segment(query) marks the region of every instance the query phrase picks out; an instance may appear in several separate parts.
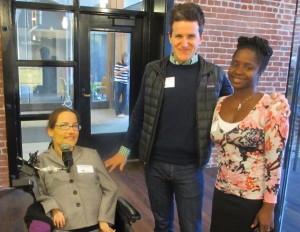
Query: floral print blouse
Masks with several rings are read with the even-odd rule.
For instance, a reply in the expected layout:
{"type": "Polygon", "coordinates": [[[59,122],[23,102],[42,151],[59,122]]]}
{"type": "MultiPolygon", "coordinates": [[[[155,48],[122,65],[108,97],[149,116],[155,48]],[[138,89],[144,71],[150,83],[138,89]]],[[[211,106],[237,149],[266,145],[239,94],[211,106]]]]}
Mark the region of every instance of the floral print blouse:
{"type": "Polygon", "coordinates": [[[211,137],[214,143],[217,147],[218,155],[218,172],[215,187],[224,193],[236,195],[243,198],[250,199],[263,199],[264,202],[272,203],[276,203],[280,181],[283,151],[288,135],[288,118],[282,115],[282,113],[276,110],[276,105],[271,104],[272,98],[268,95],[264,95],[250,112],[241,122],[234,124],[232,128],[225,132],[221,127],[220,118],[219,114],[223,101],[226,97],[220,98],[215,109],[211,130],[211,137]]]}

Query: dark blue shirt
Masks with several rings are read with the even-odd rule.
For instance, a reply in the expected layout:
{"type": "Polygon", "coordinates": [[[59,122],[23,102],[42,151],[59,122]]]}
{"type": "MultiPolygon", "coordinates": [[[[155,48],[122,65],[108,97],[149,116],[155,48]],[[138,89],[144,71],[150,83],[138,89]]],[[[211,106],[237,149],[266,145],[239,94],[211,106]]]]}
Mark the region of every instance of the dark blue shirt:
{"type": "Polygon", "coordinates": [[[158,125],[155,139],[152,150],[151,160],[161,161],[173,164],[180,164],[184,165],[198,162],[197,161],[195,137],[196,131],[196,99],[197,79],[199,71],[199,61],[191,65],[176,65],[169,62],[166,73],[167,77],[174,77],[176,86],[164,89],[164,96],[158,125]]]}

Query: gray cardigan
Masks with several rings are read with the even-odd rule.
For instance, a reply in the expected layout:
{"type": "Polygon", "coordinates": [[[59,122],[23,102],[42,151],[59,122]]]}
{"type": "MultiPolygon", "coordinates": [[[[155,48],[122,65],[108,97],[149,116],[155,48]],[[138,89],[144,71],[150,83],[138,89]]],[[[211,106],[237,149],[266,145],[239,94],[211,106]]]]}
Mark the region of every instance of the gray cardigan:
{"type": "MultiPolygon", "coordinates": [[[[117,197],[117,186],[111,178],[105,168],[96,150],[75,146],[74,150],[72,154],[74,163],[69,174],[66,170],[59,170],[58,172],[46,173],[39,170],[38,189],[40,195],[38,199],[43,206],[46,213],[51,216],[51,209],[60,209],[64,214],[66,221],[66,226],[62,229],[68,230],[87,227],[98,224],[98,221],[103,221],[114,224],[117,197]],[[90,170],[83,173],[84,169],[90,170]]],[[[50,166],[59,167],[64,167],[63,161],[57,154],[53,148],[51,148],[38,156],[38,165],[40,168],[50,166]]]]}

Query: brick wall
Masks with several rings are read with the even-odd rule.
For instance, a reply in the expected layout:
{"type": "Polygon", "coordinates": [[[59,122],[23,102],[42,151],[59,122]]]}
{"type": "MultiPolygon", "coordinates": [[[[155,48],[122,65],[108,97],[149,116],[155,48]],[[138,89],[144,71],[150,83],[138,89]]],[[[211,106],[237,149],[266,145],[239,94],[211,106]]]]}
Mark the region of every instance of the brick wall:
{"type": "MultiPolygon", "coordinates": [[[[267,69],[260,80],[260,90],[267,93],[275,91],[281,93],[285,93],[286,82],[287,80],[293,28],[296,0],[274,0],[270,1],[260,0],[237,0],[233,1],[229,0],[194,0],[193,2],[200,4],[205,13],[206,21],[204,42],[199,50],[200,54],[209,61],[221,66],[227,71],[237,41],[237,37],[241,35],[250,36],[258,35],[269,40],[274,50],[274,54],[267,69]]],[[[0,33],[0,131],[0,189],[9,186],[7,157],[6,136],[3,88],[2,55],[2,42],[0,33]]],[[[299,38],[300,38],[299,22],[296,28],[297,39],[294,43],[300,44],[299,38]]],[[[214,151],[210,166],[216,166],[216,156],[214,151]]],[[[175,3],[184,2],[179,0],[175,0],[175,3]]]]}
{"type": "Polygon", "coordinates": [[[7,152],[6,141],[7,141],[6,134],[6,126],[5,109],[4,96],[3,77],[3,73],[2,52],[2,41],[1,32],[0,35],[0,189],[6,188],[9,187],[8,162],[7,152]]]}
{"type": "MultiPolygon", "coordinates": [[[[251,37],[256,35],[269,40],[270,44],[274,51],[273,55],[267,68],[259,81],[259,90],[266,93],[278,92],[284,94],[286,90],[287,80],[288,74],[293,31],[296,0],[231,0],[199,0],[187,1],[175,0],[175,3],[186,2],[191,2],[198,3],[201,7],[205,14],[206,23],[204,30],[204,41],[199,49],[199,53],[207,60],[221,66],[227,72],[231,59],[237,43],[237,38],[242,35],[251,37]]],[[[216,166],[216,154],[214,150],[209,166],[216,166]]]]}

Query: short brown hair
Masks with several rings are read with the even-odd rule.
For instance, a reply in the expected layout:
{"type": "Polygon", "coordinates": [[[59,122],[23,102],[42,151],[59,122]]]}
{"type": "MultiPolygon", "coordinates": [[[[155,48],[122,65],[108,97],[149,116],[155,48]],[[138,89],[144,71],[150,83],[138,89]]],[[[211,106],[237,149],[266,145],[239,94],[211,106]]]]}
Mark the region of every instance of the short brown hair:
{"type": "Polygon", "coordinates": [[[75,114],[77,119],[77,121],[80,125],[80,118],[78,112],[72,109],[65,107],[60,107],[62,108],[58,108],[53,111],[49,116],[47,128],[51,128],[52,129],[54,128],[57,121],[58,116],[62,113],[65,112],[71,112],[75,114]]]}
{"type": "Polygon", "coordinates": [[[199,5],[192,3],[179,3],[181,4],[173,5],[175,6],[171,9],[170,16],[170,20],[169,27],[170,25],[169,33],[172,34],[172,27],[174,22],[177,21],[193,21],[191,22],[197,21],[199,26],[199,34],[202,35],[204,28],[205,20],[204,13],[200,7],[199,5]]]}

